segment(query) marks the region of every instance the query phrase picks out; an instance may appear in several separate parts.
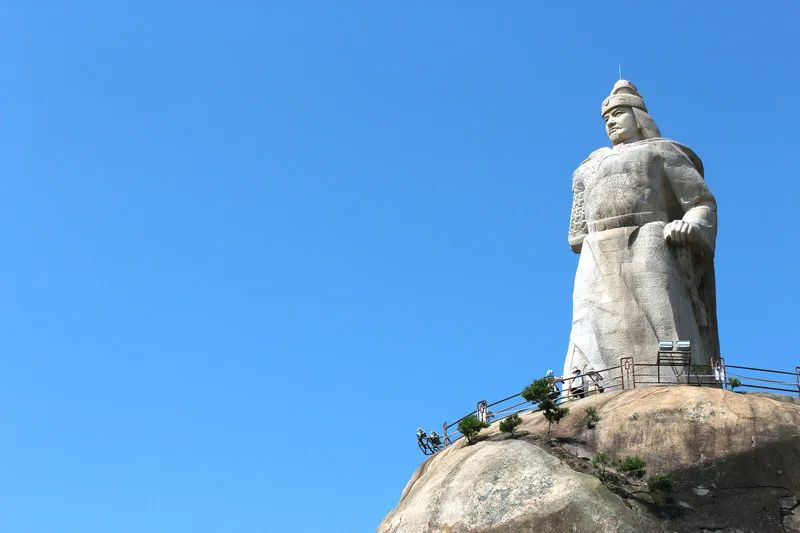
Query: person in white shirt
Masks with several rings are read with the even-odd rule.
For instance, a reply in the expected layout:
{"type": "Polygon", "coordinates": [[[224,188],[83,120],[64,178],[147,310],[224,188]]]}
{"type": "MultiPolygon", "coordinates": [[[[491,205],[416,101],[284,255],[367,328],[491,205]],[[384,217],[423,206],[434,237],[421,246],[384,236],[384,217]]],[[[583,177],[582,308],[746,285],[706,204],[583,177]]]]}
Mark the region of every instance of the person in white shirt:
{"type": "Polygon", "coordinates": [[[581,373],[581,370],[577,367],[573,367],[572,371],[573,377],[570,383],[570,393],[573,399],[581,398],[585,397],[585,384],[584,377],[581,373]]]}

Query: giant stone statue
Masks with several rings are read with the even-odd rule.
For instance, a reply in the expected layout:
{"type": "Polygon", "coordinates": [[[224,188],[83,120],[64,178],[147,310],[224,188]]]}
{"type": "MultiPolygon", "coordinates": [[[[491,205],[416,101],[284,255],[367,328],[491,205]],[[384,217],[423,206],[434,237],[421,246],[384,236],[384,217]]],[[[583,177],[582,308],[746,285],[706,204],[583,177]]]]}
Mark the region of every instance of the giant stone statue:
{"type": "Polygon", "coordinates": [[[715,300],[714,257],[717,222],[716,201],[705,182],[702,161],[689,147],[662,137],[636,87],[627,80],[619,80],[602,104],[601,112],[612,147],[604,147],[592,152],[574,172],[572,183],[573,199],[568,241],[573,251],[580,254],[574,285],[573,319],[564,371],[566,377],[577,369],[584,372],[619,366],[621,357],[634,356],[636,363],[655,363],[659,341],[690,340],[692,344],[692,364],[706,364],[719,355],[715,300]]]}

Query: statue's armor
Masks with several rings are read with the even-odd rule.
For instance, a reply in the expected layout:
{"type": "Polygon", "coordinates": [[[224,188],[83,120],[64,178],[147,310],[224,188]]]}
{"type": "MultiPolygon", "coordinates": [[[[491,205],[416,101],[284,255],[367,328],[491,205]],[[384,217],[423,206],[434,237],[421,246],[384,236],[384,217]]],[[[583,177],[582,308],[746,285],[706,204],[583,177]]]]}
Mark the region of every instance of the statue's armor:
{"type": "Polygon", "coordinates": [[[716,227],[716,204],[701,175],[702,167],[694,153],[675,142],[660,137],[594,151],[573,174],[573,204],[570,220],[569,245],[581,255],[575,280],[573,324],[565,367],[565,374],[575,365],[583,371],[617,366],[621,357],[634,356],[637,362],[655,362],[658,340],[694,340],[693,362],[703,364],[716,354],[716,322],[711,333],[707,321],[696,319],[696,315],[706,313],[705,305],[700,301],[704,286],[697,290],[704,279],[691,280],[678,264],[675,248],[664,240],[663,229],[671,221],[681,219],[693,223],[699,240],[691,252],[699,271],[706,272],[713,255],[716,227]]]}
{"type": "Polygon", "coordinates": [[[646,146],[633,146],[626,150],[611,150],[602,156],[596,172],[586,176],[584,184],[584,211],[587,223],[591,228],[598,221],[606,219],[639,213],[663,213],[666,222],[666,206],[661,168],[655,153],[646,146]]]}

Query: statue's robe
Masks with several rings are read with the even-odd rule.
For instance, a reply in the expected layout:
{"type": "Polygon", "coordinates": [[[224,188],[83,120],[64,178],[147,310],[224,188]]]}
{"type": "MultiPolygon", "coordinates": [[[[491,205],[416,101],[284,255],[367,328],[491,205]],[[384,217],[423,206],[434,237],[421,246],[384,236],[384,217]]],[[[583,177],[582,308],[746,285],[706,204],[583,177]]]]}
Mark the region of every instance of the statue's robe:
{"type": "MultiPolygon", "coordinates": [[[[569,239],[573,251],[580,253],[573,294],[573,321],[563,374],[568,377],[575,366],[584,371],[605,369],[620,365],[620,358],[633,356],[636,363],[656,363],[659,341],[692,340],[692,364],[707,364],[719,354],[716,314],[713,259],[717,226],[715,200],[704,180],[702,162],[689,148],[664,138],[654,138],[595,151],[577,168],[573,176],[573,201],[569,239]],[[680,219],[692,223],[698,232],[696,242],[683,249],[665,240],[663,233],[666,223],[680,219]]],[[[637,369],[637,373],[656,374],[642,369],[637,369]]],[[[619,376],[617,371],[605,377],[619,376]]]]}

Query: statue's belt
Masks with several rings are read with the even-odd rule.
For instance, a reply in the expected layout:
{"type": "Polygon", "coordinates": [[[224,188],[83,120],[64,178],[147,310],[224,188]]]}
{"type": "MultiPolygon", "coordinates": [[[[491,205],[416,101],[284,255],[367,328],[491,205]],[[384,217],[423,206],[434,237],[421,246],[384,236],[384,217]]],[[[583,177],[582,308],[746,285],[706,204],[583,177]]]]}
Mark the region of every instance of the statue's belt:
{"type": "Polygon", "coordinates": [[[668,218],[666,213],[662,211],[647,212],[635,213],[601,219],[587,224],[587,228],[590,233],[624,227],[637,227],[652,222],[661,221],[668,222],[668,218]]]}

